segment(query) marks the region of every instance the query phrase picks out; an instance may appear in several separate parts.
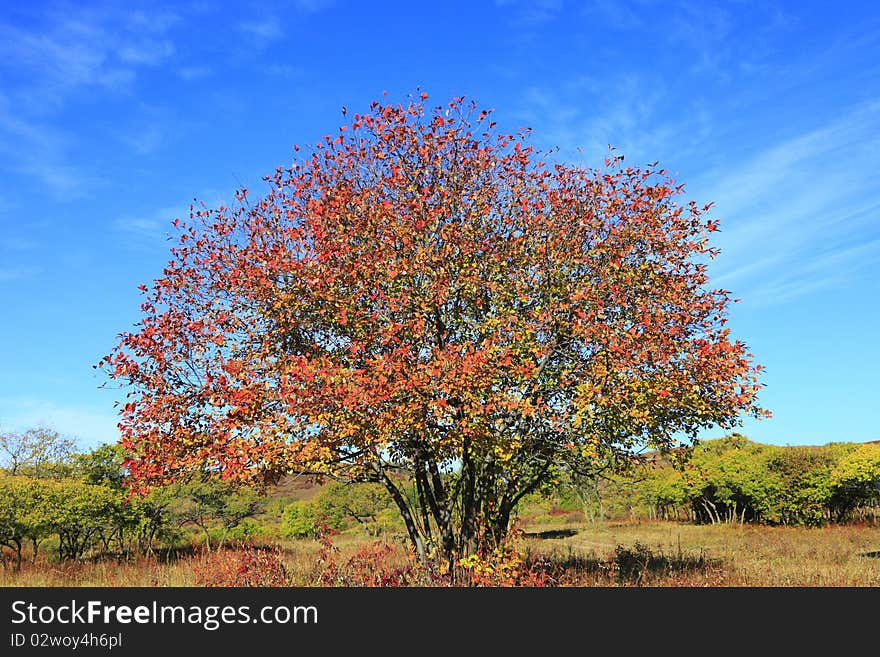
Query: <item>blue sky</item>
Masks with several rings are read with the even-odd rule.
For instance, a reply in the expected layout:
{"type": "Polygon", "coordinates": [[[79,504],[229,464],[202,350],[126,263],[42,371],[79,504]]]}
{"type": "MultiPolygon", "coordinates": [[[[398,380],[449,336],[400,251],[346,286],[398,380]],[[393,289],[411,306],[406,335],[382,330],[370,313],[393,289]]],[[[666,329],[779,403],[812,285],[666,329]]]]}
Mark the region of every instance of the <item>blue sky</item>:
{"type": "Polygon", "coordinates": [[[115,390],[98,388],[103,379],[92,367],[136,320],[141,299],[136,286],[159,276],[167,259],[172,219],[186,216],[193,197],[215,206],[242,185],[257,191],[260,177],[293,160],[292,144],[313,144],[344,122],[339,110],[362,111],[385,91],[396,101],[420,87],[438,104],[460,94],[494,110],[500,128],[531,127],[538,147],[559,146],[565,159],[591,165],[601,162],[610,143],[633,165],[659,160],[700,204],[712,201],[721,229],[714,242],[723,252],[710,266],[711,281],[743,299],[731,310],[730,328],[767,368],[762,403],[774,413],[773,419],[747,422],[742,431],[755,441],[783,445],[878,440],[876,375],[880,368],[878,282],[880,268],[880,7],[871,3],[555,0],[423,3],[314,0],[221,3],[200,0],[169,3],[1,3],[0,17],[0,431],[47,423],[87,447],[116,439],[115,390]]]}

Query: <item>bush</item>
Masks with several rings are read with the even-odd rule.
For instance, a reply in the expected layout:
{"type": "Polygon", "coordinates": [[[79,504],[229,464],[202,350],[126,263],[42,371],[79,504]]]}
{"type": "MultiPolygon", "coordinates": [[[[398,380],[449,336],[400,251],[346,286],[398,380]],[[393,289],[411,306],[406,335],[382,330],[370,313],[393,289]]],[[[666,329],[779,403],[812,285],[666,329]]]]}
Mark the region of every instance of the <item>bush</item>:
{"type": "Polygon", "coordinates": [[[215,587],[278,587],[289,586],[291,582],[290,574],[284,562],[280,548],[260,548],[241,544],[238,548],[206,553],[203,559],[194,561],[195,580],[198,586],[215,587]]]}
{"type": "Polygon", "coordinates": [[[311,503],[302,501],[296,501],[289,504],[284,510],[282,515],[281,532],[282,536],[289,538],[311,538],[316,536],[316,515],[313,507],[311,503]]]}
{"type": "Polygon", "coordinates": [[[246,520],[229,530],[227,538],[228,540],[240,542],[243,541],[247,541],[263,533],[262,527],[256,522],[252,520],[246,520]]]}

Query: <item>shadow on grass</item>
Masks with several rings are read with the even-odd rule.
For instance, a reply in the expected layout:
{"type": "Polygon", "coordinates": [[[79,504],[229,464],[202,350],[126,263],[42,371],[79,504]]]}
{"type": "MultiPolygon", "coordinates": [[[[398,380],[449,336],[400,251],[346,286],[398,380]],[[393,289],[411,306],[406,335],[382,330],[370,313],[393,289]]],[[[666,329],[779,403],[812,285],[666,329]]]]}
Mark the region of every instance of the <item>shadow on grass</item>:
{"type": "Polygon", "coordinates": [[[550,539],[554,539],[570,537],[576,535],[578,530],[570,529],[558,529],[554,530],[548,530],[536,532],[525,532],[524,536],[528,538],[550,539]]]}
{"type": "Polygon", "coordinates": [[[574,580],[586,579],[622,585],[643,585],[648,583],[668,580],[671,586],[702,579],[708,576],[716,575],[722,571],[723,560],[707,558],[702,552],[698,555],[690,555],[680,554],[672,556],[654,552],[646,546],[637,542],[631,547],[617,546],[613,555],[609,558],[601,558],[592,555],[588,556],[570,553],[566,556],[557,555],[551,559],[552,567],[555,572],[565,574],[565,579],[574,580]]]}
{"type": "Polygon", "coordinates": [[[869,558],[880,559],[880,550],[876,551],[872,551],[860,553],[859,556],[865,557],[869,558]]]}

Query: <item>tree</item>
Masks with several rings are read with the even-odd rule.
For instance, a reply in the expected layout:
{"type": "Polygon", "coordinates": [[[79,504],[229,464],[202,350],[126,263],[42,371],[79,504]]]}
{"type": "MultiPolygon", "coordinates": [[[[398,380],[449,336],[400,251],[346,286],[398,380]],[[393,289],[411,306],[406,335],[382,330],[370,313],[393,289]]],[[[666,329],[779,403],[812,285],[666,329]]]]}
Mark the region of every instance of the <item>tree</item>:
{"type": "Polygon", "coordinates": [[[97,485],[104,485],[114,490],[123,491],[127,473],[124,466],[125,452],[120,444],[102,444],[88,452],[76,454],[74,458],[74,472],[78,478],[87,483],[97,485]]]}
{"type": "Polygon", "coordinates": [[[222,548],[230,531],[244,520],[262,512],[263,503],[254,490],[247,488],[236,489],[233,482],[222,480],[216,477],[209,477],[178,484],[175,488],[175,499],[172,505],[172,512],[178,517],[181,524],[189,523],[198,527],[204,533],[206,549],[211,551],[211,530],[216,527],[220,533],[217,544],[217,549],[222,548]]]}
{"type": "Polygon", "coordinates": [[[114,539],[121,554],[130,555],[136,551],[143,554],[152,553],[154,539],[170,538],[171,521],[170,508],[176,491],[171,487],[157,487],[145,496],[128,497],[125,485],[128,475],[125,465],[126,451],[118,444],[103,444],[86,453],[77,454],[74,461],[74,472],[80,480],[88,484],[104,486],[117,494],[117,503],[112,523],[102,537],[105,549],[109,550],[110,541],[114,539]]]}
{"type": "Polygon", "coordinates": [[[708,240],[718,221],[706,217],[709,206],[675,202],[684,190],[661,169],[626,167],[613,155],[600,170],[544,161],[527,142],[529,130],[503,135],[487,112],[459,98],[430,110],[414,98],[406,106],[376,103],[291,165],[266,177],[267,193],[255,201],[241,188],[232,207],[193,205],[188,222],[174,221],[181,233],[162,276],[143,290],[142,319],[97,365],[128,390],[120,421],[124,445],[134,455],[128,466],[137,486],[148,487],[202,469],[235,481],[273,481],[287,472],[311,472],[383,484],[398,507],[412,543],[424,561],[433,553],[449,564],[484,541],[494,545],[504,538],[516,502],[546,481],[556,467],[588,464],[596,454],[627,456],[642,445],[664,450],[708,426],[738,426],[741,414],[764,415],[757,403],[759,369],[743,341],[733,340],[725,323],[729,292],[708,286],[707,262],[717,253],[708,240]],[[399,472],[416,486],[415,501],[405,496],[399,472]]]}
{"type": "Polygon", "coordinates": [[[841,521],[851,515],[853,511],[861,506],[876,506],[880,500],[880,445],[875,442],[854,446],[851,451],[841,456],[830,473],[830,484],[832,488],[832,506],[836,521],[841,521]]]}
{"type": "Polygon", "coordinates": [[[114,490],[102,485],[94,485],[71,480],[47,482],[47,495],[49,524],[59,538],[59,559],[64,560],[81,560],[89,550],[101,541],[102,534],[113,525],[119,509],[120,497],[114,490]]]}
{"type": "Polygon", "coordinates": [[[45,477],[54,477],[66,475],[75,451],[75,444],[73,440],[61,436],[57,431],[45,426],[39,426],[19,432],[0,433],[0,458],[9,475],[24,474],[45,477]]]}
{"type": "Polygon", "coordinates": [[[290,538],[299,538],[314,537],[316,534],[316,516],[312,504],[307,501],[298,500],[292,502],[284,508],[282,515],[281,532],[283,536],[290,538]]]}
{"type": "Polygon", "coordinates": [[[756,521],[778,522],[781,516],[782,478],[771,468],[776,453],[766,446],[754,443],[744,436],[735,433],[723,438],[704,442],[694,450],[688,469],[684,472],[686,488],[696,519],[713,523],[756,521]]]}
{"type": "MultiPolygon", "coordinates": [[[[32,559],[36,560],[39,543],[50,533],[50,521],[51,505],[47,504],[45,487],[52,483],[29,477],[0,475],[0,544],[13,550],[15,570],[20,569],[23,558],[23,549],[26,542],[30,542],[32,553],[32,559]]],[[[4,567],[7,562],[3,559],[4,567]]]]}
{"type": "Polygon", "coordinates": [[[385,487],[376,483],[343,484],[332,482],[321,489],[312,502],[315,516],[337,529],[345,519],[350,518],[366,528],[368,532],[378,533],[377,520],[378,516],[393,503],[385,487]]]}

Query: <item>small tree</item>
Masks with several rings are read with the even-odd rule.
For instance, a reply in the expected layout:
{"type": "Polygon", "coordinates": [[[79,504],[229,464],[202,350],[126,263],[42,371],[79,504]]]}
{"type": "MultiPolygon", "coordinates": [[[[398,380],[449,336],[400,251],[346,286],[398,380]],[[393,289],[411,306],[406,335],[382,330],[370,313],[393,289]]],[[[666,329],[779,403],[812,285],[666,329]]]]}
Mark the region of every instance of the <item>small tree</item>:
{"type": "Polygon", "coordinates": [[[110,524],[103,530],[101,538],[107,551],[115,541],[119,552],[128,556],[136,552],[143,554],[152,552],[154,540],[171,538],[171,520],[169,507],[173,500],[174,492],[167,487],[157,487],[147,495],[140,497],[130,497],[125,485],[128,475],[125,465],[125,451],[120,444],[102,444],[90,451],[75,455],[73,471],[77,478],[87,484],[104,486],[114,493],[116,501],[110,524]]]}
{"type": "Polygon", "coordinates": [[[836,520],[842,521],[852,514],[854,510],[860,507],[876,507],[880,501],[880,443],[866,443],[853,448],[849,453],[842,455],[830,473],[830,484],[832,488],[832,505],[836,520]]]}
{"type": "Polygon", "coordinates": [[[313,506],[310,502],[301,500],[296,500],[287,505],[284,509],[282,514],[281,531],[282,535],[289,538],[305,538],[314,537],[317,531],[316,524],[317,519],[313,506]]]}
{"type": "Polygon", "coordinates": [[[505,537],[516,503],[565,464],[611,453],[623,456],[642,446],[665,450],[705,427],[738,425],[741,414],[763,415],[756,403],[758,370],[744,342],[733,340],[725,324],[729,292],[709,286],[706,261],[717,253],[708,241],[718,222],[705,216],[708,206],[675,203],[683,189],[660,168],[626,168],[618,156],[597,170],[543,160],[526,142],[528,133],[499,134],[489,113],[459,98],[429,111],[416,99],[406,105],[376,104],[318,144],[311,154],[268,177],[265,197],[252,201],[246,188],[237,191],[235,207],[192,208],[163,274],[144,291],[143,320],[98,364],[130,390],[120,414],[124,445],[135,455],[129,466],[136,485],[149,487],[206,468],[234,481],[273,481],[285,473],[306,471],[383,484],[399,509],[414,547],[424,561],[431,552],[449,564],[482,541],[495,545],[505,537]],[[415,483],[416,499],[408,499],[400,486],[406,479],[415,483]]]}
{"type": "Polygon", "coordinates": [[[102,485],[94,485],[71,480],[45,482],[45,512],[49,526],[59,539],[59,559],[64,560],[81,560],[89,550],[99,543],[106,529],[113,525],[119,507],[120,497],[118,492],[102,485]]]}
{"type": "Polygon", "coordinates": [[[8,432],[0,434],[0,463],[10,475],[23,474],[41,477],[57,477],[67,474],[76,450],[74,441],[61,436],[57,431],[45,426],[39,426],[20,432],[8,432]]]}
{"type": "Polygon", "coordinates": [[[346,518],[351,518],[370,529],[381,512],[393,504],[385,487],[375,483],[364,483],[344,484],[333,482],[322,488],[313,501],[313,507],[317,516],[341,521],[346,518]]]}
{"type": "Polygon", "coordinates": [[[127,474],[124,464],[126,454],[120,444],[102,444],[88,452],[76,454],[73,459],[73,471],[77,478],[89,484],[104,485],[114,490],[124,491],[127,474]]]}
{"type": "MultiPolygon", "coordinates": [[[[32,559],[36,559],[39,544],[50,532],[48,509],[44,488],[46,483],[31,477],[0,475],[0,545],[12,549],[14,569],[20,569],[23,558],[25,545],[30,544],[32,559]]],[[[4,558],[3,565],[7,566],[4,558]]]]}
{"type": "Polygon", "coordinates": [[[247,487],[239,488],[227,481],[223,481],[214,476],[205,477],[176,486],[176,498],[172,505],[172,511],[183,525],[189,523],[196,526],[204,533],[206,550],[211,550],[211,529],[218,529],[220,533],[216,546],[218,550],[223,546],[230,530],[239,525],[242,521],[259,513],[263,507],[263,502],[255,490],[247,487]]]}

